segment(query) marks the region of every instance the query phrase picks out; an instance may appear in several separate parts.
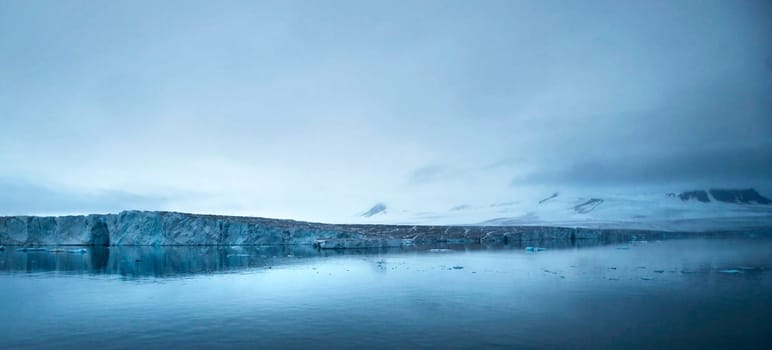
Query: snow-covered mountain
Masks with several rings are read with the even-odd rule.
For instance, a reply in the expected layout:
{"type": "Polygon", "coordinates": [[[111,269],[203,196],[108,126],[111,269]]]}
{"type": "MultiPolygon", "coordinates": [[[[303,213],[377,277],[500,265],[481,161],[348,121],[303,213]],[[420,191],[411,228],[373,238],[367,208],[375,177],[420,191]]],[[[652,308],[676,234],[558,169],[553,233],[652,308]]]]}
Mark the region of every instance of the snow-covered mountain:
{"type": "Polygon", "coordinates": [[[711,188],[667,193],[620,194],[616,193],[596,193],[591,195],[558,192],[550,193],[539,199],[479,204],[464,204],[451,206],[446,210],[430,211],[390,206],[390,210],[375,216],[360,218],[360,223],[411,224],[480,225],[502,226],[509,225],[550,225],[576,227],[649,229],[673,231],[696,231],[729,230],[765,227],[772,227],[772,201],[753,189],[731,189],[711,188]]]}

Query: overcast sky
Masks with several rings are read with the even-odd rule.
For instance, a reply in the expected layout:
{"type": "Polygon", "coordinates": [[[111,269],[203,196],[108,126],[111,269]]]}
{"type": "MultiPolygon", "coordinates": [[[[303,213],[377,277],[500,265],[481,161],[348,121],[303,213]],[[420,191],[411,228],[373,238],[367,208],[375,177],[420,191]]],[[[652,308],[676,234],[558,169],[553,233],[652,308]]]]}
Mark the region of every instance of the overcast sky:
{"type": "Polygon", "coordinates": [[[124,209],[153,209],[251,215],[341,222],[379,202],[411,210],[449,208],[460,204],[501,202],[573,188],[579,190],[654,191],[716,186],[756,187],[768,192],[772,175],[772,1],[277,1],[1,1],[0,6],[0,214],[46,214],[112,212],[124,209]]]}

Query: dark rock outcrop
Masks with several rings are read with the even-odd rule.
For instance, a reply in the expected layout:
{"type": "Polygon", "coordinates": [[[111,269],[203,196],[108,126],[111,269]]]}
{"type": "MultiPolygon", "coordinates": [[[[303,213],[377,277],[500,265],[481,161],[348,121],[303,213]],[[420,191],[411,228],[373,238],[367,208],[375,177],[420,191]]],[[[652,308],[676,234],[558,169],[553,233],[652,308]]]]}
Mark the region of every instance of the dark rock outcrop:
{"type": "Polygon", "coordinates": [[[589,213],[603,203],[605,201],[602,199],[596,198],[592,198],[588,200],[575,206],[574,205],[574,209],[577,213],[584,214],[589,213]]]}
{"type": "Polygon", "coordinates": [[[540,204],[542,204],[553,199],[558,197],[558,193],[556,192],[551,195],[543,199],[538,202],[540,204]]]}
{"type": "MultiPolygon", "coordinates": [[[[697,190],[682,192],[676,196],[683,201],[695,200],[706,203],[711,202],[711,197],[715,200],[721,202],[739,204],[758,204],[767,205],[772,204],[772,200],[765,197],[760,194],[754,189],[720,189],[712,188],[707,191],[703,190],[697,190]]],[[[675,197],[675,194],[669,192],[668,197],[675,197]]]]}
{"type": "Polygon", "coordinates": [[[382,203],[377,203],[377,204],[361,215],[361,216],[366,217],[371,217],[378,214],[385,213],[386,209],[386,205],[382,203]]]}
{"type": "Polygon", "coordinates": [[[678,194],[678,198],[682,200],[682,201],[686,201],[694,199],[701,202],[710,202],[710,198],[708,196],[707,192],[703,190],[696,190],[692,191],[688,191],[678,194]]]}
{"type": "Polygon", "coordinates": [[[709,189],[710,194],[715,200],[723,202],[741,204],[762,204],[767,205],[772,204],[772,200],[765,197],[760,194],[754,189],[709,189]]]}

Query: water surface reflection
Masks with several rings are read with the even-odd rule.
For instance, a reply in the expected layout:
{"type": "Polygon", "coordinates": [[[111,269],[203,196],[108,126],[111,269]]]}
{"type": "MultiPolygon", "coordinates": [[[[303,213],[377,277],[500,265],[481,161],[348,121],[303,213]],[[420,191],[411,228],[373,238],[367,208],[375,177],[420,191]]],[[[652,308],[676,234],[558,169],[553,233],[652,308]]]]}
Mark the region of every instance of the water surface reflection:
{"type": "MultiPolygon", "coordinates": [[[[310,259],[343,256],[376,256],[385,254],[418,253],[435,251],[460,252],[508,250],[521,251],[524,247],[517,245],[436,244],[410,246],[399,248],[335,250],[322,250],[303,245],[287,246],[172,246],[156,247],[146,246],[86,247],[84,253],[76,253],[51,247],[46,251],[35,251],[23,252],[10,248],[0,253],[0,272],[9,273],[32,273],[55,272],[74,274],[115,274],[128,277],[170,277],[186,275],[219,273],[258,268],[272,268],[276,266],[302,263],[310,259]]],[[[539,245],[551,250],[594,246],[594,244],[572,244],[568,242],[543,242],[539,245]]]]}
{"type": "Polygon", "coordinates": [[[338,349],[615,348],[633,349],[672,348],[767,348],[772,336],[768,326],[772,319],[772,240],[759,238],[670,240],[658,242],[629,242],[591,247],[551,246],[539,253],[512,246],[450,245],[374,251],[317,251],[310,247],[120,247],[88,250],[86,254],[6,251],[0,254],[0,299],[5,303],[0,318],[0,348],[92,348],[98,344],[103,349],[236,348],[285,348],[306,349],[329,343],[338,349]]]}

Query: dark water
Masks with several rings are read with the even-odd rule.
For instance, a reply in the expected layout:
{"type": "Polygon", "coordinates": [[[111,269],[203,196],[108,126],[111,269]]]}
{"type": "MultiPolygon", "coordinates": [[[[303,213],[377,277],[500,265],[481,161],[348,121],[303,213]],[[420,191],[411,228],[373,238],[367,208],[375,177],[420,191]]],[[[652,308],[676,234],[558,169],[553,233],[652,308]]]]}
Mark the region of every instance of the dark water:
{"type": "Polygon", "coordinates": [[[414,247],[406,250],[376,251],[319,252],[308,247],[162,248],[119,248],[89,250],[86,254],[0,251],[0,348],[105,349],[271,348],[400,349],[433,348],[769,348],[772,335],[772,240],[756,238],[680,240],[577,248],[553,247],[537,254],[510,247],[453,246],[454,251],[433,252],[428,249],[449,247],[414,247]]]}

